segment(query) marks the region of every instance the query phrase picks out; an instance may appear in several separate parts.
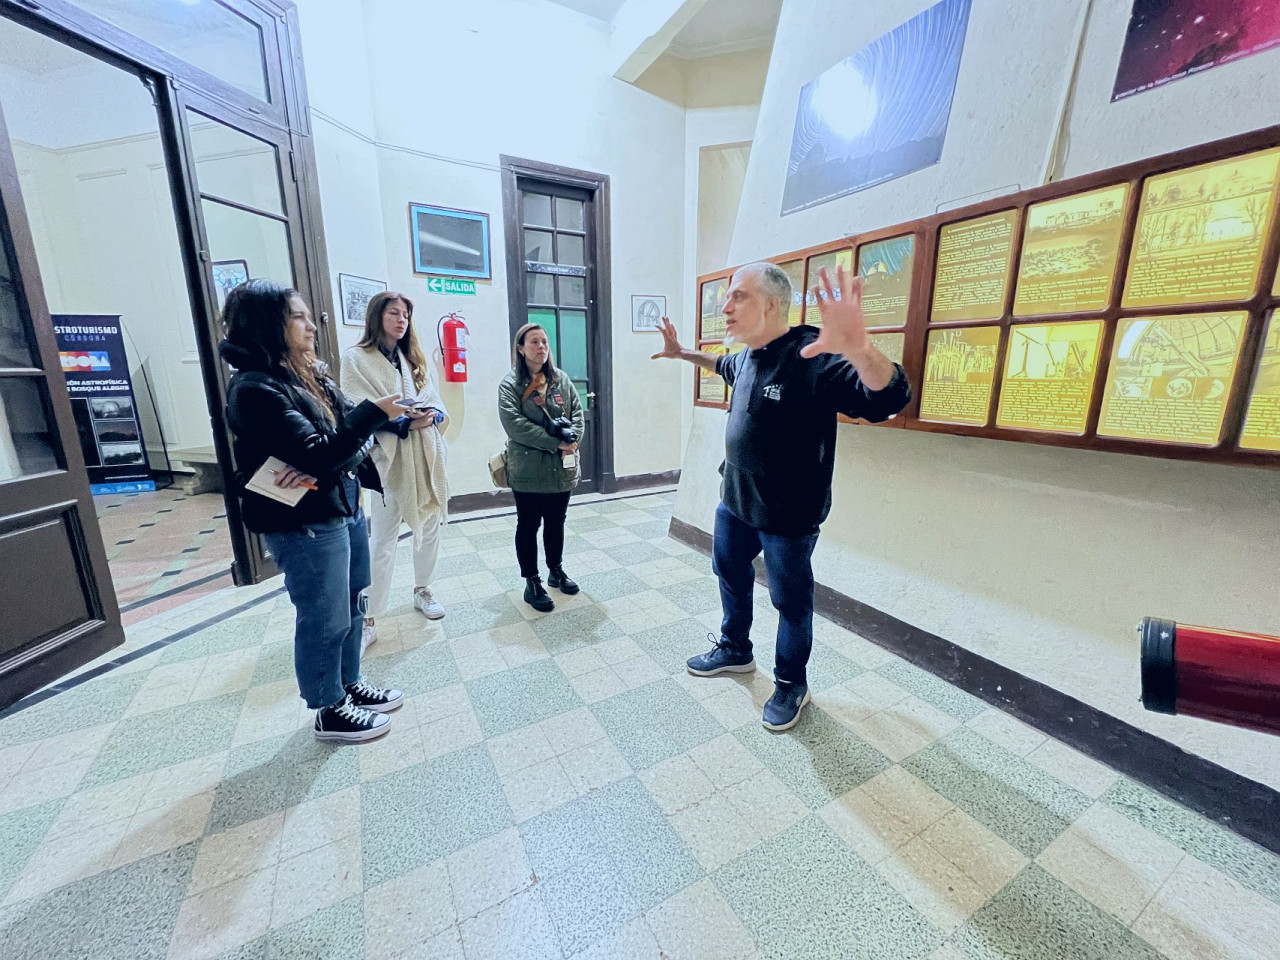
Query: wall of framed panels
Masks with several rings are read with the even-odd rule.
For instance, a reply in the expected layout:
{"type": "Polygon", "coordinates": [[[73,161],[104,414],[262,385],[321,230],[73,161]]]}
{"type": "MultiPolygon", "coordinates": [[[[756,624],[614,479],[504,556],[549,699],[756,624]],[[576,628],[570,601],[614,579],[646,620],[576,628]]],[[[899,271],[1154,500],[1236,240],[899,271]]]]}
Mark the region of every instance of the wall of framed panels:
{"type": "MultiPolygon", "coordinates": [[[[792,324],[816,321],[816,305],[808,291],[821,267],[855,269],[863,276],[867,327],[880,348],[903,364],[916,393],[911,407],[889,425],[912,429],[1184,459],[1266,465],[1280,463],[1280,329],[1271,322],[1280,300],[1280,216],[1280,127],[1273,127],[771,258],[788,272],[797,291],[789,310],[792,324]]],[[[699,278],[698,348],[723,351],[723,302],[732,270],[699,278]]],[[[695,404],[725,408],[730,396],[717,377],[698,377],[695,404]]]]}

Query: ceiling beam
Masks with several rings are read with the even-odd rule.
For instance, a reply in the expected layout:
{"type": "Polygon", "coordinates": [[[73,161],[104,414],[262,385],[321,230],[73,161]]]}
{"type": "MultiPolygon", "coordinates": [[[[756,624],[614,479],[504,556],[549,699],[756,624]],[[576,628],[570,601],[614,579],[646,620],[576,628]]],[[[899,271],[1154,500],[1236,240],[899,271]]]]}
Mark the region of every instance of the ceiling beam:
{"type": "Polygon", "coordinates": [[[611,60],[614,66],[613,76],[632,84],[666,51],[675,37],[684,27],[706,4],[709,0],[627,0],[612,19],[611,60]]]}

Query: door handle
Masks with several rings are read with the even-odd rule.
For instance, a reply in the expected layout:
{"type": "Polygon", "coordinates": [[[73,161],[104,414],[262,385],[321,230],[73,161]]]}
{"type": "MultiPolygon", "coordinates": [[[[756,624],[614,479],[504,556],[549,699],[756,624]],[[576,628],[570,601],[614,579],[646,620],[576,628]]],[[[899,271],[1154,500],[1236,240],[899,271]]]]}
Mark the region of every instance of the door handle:
{"type": "Polygon", "coordinates": [[[320,316],[320,320],[321,324],[327,325],[329,322],[329,314],[325,311],[321,311],[320,316]]]}
{"type": "Polygon", "coordinates": [[[585,396],[589,399],[593,399],[597,396],[595,392],[588,392],[585,396]]]}

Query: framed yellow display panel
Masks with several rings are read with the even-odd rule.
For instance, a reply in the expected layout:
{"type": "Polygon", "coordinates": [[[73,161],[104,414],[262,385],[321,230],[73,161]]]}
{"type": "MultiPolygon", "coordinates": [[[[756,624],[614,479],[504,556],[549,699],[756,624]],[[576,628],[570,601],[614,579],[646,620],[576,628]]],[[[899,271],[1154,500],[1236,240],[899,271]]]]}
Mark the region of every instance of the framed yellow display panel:
{"type": "Polygon", "coordinates": [[[726,331],[723,310],[727,297],[729,278],[703,282],[700,293],[700,339],[711,340],[724,337],[726,331]]]}
{"type": "Polygon", "coordinates": [[[872,344],[891,360],[897,363],[902,363],[905,351],[905,333],[872,333],[869,338],[872,344]]]}
{"type": "Polygon", "coordinates": [[[998,326],[930,330],[926,354],[924,380],[921,390],[920,418],[935,422],[980,425],[987,424],[1001,330],[998,326]]]}
{"type": "Polygon", "coordinates": [[[936,273],[931,319],[934,323],[997,319],[1003,316],[1011,270],[1018,210],[1012,209],[986,216],[944,225],[939,233],[936,273]]]}
{"type": "Polygon", "coordinates": [[[853,272],[853,248],[844,248],[810,257],[807,262],[807,281],[809,289],[805,291],[805,306],[802,322],[809,325],[820,327],[822,323],[816,300],[812,292],[813,287],[820,285],[820,270],[826,269],[834,289],[836,287],[837,267],[843,267],[846,272],[853,272]]]}
{"type": "Polygon", "coordinates": [[[1092,313],[1103,310],[1109,302],[1120,246],[1129,185],[1120,185],[1032,205],[1027,210],[1015,295],[1014,314],[1018,316],[1092,313]]]}
{"type": "Polygon", "coordinates": [[[1018,324],[1010,326],[996,422],[999,427],[1081,435],[1086,431],[1103,327],[1102,320],[1037,324],[1018,324]]]}
{"type": "MultiPolygon", "coordinates": [[[[717,404],[727,403],[729,396],[729,390],[725,381],[714,372],[698,367],[697,371],[698,375],[696,381],[696,399],[704,403],[717,404]]],[[[704,344],[699,347],[700,351],[717,357],[725,355],[728,351],[724,343],[704,344]]]]}
{"type": "Polygon", "coordinates": [[[805,297],[804,280],[804,269],[805,265],[803,259],[795,259],[777,264],[787,275],[792,287],[791,302],[788,314],[788,321],[790,326],[798,325],[803,322],[805,297]]]}
{"type": "Polygon", "coordinates": [[[1226,408],[1237,365],[1247,314],[1243,312],[1122,319],[1118,322],[1098,426],[1098,435],[1129,439],[1209,446],[1217,444],[1221,438],[1226,408]]]}
{"type": "Polygon", "coordinates": [[[1274,311],[1268,319],[1259,365],[1252,387],[1240,444],[1245,449],[1269,451],[1280,451],[1280,324],[1274,311]]]}
{"type": "Polygon", "coordinates": [[[862,302],[867,328],[905,327],[908,319],[914,270],[915,235],[906,235],[869,243],[859,247],[857,253],[857,270],[863,279],[862,302]]]}
{"type": "MultiPolygon", "coordinates": [[[[896,428],[1205,462],[1280,467],[1280,324],[1272,319],[1280,303],[1280,129],[1279,125],[995,198],[803,249],[780,253],[772,259],[797,271],[800,264],[833,265],[840,252],[851,249],[863,282],[868,329],[879,348],[904,366],[915,400],[890,424],[896,428]],[[892,242],[911,240],[910,281],[904,268],[893,290],[892,242]]],[[[698,278],[700,297],[704,282],[724,279],[720,272],[698,278]]]]}
{"type": "Polygon", "coordinates": [[[1265,243],[1274,218],[1277,177],[1280,173],[1280,147],[1205,164],[1150,178],[1144,185],[1122,306],[1127,307],[1170,306],[1247,300],[1256,290],[1265,243]]]}

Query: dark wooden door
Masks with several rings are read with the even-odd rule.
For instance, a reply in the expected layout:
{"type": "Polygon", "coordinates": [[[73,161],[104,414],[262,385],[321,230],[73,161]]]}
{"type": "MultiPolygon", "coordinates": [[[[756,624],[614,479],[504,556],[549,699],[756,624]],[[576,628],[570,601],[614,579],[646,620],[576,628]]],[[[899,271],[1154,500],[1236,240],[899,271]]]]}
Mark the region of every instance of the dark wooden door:
{"type": "Polygon", "coordinates": [[[123,642],[124,635],[52,324],[41,282],[6,125],[0,110],[0,571],[0,703],[3,707],[123,642]]]}
{"type": "Polygon", "coordinates": [[[547,329],[555,365],[569,374],[583,402],[586,425],[580,445],[581,481],[578,492],[595,492],[605,471],[604,455],[607,450],[600,429],[601,358],[605,353],[600,342],[598,227],[596,191],[567,184],[521,176],[518,181],[516,202],[518,230],[507,242],[517,244],[521,278],[515,295],[519,303],[512,321],[515,328],[527,322],[538,323],[547,329]]]}

